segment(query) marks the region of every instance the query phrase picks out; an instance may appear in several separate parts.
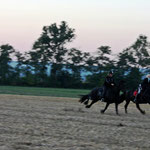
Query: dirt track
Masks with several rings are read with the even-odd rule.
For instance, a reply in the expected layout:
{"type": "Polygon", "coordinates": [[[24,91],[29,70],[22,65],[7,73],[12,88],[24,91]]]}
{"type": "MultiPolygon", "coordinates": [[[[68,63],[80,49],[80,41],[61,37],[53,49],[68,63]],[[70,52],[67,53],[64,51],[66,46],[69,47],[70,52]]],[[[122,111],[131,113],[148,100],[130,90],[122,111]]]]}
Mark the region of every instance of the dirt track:
{"type": "Polygon", "coordinates": [[[82,104],[78,103],[78,99],[45,97],[27,96],[0,95],[0,150],[150,150],[150,105],[142,105],[142,108],[146,110],[146,115],[142,115],[136,108],[134,104],[129,104],[129,114],[124,114],[123,105],[120,105],[119,110],[120,116],[116,116],[114,109],[114,105],[110,106],[104,115],[100,114],[100,109],[104,108],[104,104],[100,102],[94,105],[89,109],[84,108],[82,104]]]}

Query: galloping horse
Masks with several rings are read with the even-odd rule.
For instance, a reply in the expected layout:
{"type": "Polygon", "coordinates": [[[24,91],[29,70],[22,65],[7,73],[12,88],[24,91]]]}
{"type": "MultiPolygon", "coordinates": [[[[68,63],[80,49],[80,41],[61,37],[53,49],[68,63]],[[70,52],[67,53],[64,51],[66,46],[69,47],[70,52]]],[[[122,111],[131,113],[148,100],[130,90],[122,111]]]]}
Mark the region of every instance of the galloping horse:
{"type": "MultiPolygon", "coordinates": [[[[118,105],[124,101],[125,99],[125,93],[124,93],[120,95],[120,92],[124,84],[124,81],[120,81],[119,84],[111,88],[109,88],[107,89],[104,102],[106,102],[106,105],[104,109],[100,111],[102,112],[100,113],[104,113],[108,107],[111,103],[115,103],[116,113],[117,115],[118,113],[118,105]]],[[[103,87],[99,88],[94,88],[89,94],[85,95],[83,95],[79,101],[79,102],[83,103],[83,101],[86,106],[86,108],[89,108],[95,103],[102,98],[101,95],[103,88],[103,87]],[[92,100],[91,104],[89,105],[88,106],[88,101],[91,100],[92,100]]]]}
{"type": "Polygon", "coordinates": [[[146,103],[150,104],[150,87],[148,88],[143,92],[141,92],[141,93],[137,95],[136,102],[134,102],[134,100],[133,91],[130,91],[126,92],[126,103],[124,107],[125,107],[125,111],[127,114],[127,109],[130,102],[131,101],[135,103],[138,110],[143,114],[145,114],[145,111],[141,109],[139,104],[148,104],[146,103]]]}

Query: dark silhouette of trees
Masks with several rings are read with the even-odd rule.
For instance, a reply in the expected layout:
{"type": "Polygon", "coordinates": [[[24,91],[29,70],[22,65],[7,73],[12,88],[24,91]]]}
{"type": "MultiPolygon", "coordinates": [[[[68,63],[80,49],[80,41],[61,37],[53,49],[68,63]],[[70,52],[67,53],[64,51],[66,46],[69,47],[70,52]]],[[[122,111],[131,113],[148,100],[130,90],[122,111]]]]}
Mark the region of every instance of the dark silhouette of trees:
{"type": "Polygon", "coordinates": [[[109,46],[102,46],[98,47],[97,51],[93,53],[88,52],[84,52],[78,49],[74,48],[67,48],[67,43],[71,42],[75,37],[75,30],[69,27],[65,21],[62,21],[60,25],[58,25],[55,23],[48,26],[44,26],[42,32],[40,36],[35,42],[32,49],[24,54],[20,52],[15,50],[12,46],[8,44],[0,46],[0,85],[14,85],[37,86],[51,87],[74,88],[91,88],[102,85],[106,76],[110,70],[114,71],[114,76],[116,80],[124,79],[126,82],[126,88],[133,89],[137,88],[142,79],[146,73],[149,73],[150,69],[150,43],[145,35],[140,35],[132,45],[123,50],[122,50],[115,59],[109,46]],[[12,66],[13,58],[16,62],[16,66],[12,66]],[[83,76],[84,72],[86,75],[83,76]]]}
{"type": "Polygon", "coordinates": [[[108,73],[108,72],[114,68],[114,61],[110,59],[111,51],[110,47],[108,46],[102,46],[100,47],[99,47],[97,51],[95,56],[93,57],[94,56],[89,57],[89,60],[87,60],[88,65],[92,68],[92,75],[89,75],[87,78],[87,82],[93,86],[99,86],[103,84],[105,77],[108,73]]]}
{"type": "Polygon", "coordinates": [[[1,45],[0,48],[0,83],[3,84],[10,84],[11,77],[13,73],[13,69],[10,64],[12,60],[11,56],[15,51],[13,47],[11,45],[7,44],[5,45],[1,45]]]}
{"type": "Polygon", "coordinates": [[[41,35],[38,39],[34,44],[33,46],[33,50],[29,52],[30,58],[30,60],[29,61],[31,66],[33,66],[35,72],[39,77],[42,81],[41,82],[47,78],[47,69],[48,65],[51,65],[51,77],[50,82],[51,80],[51,85],[55,86],[53,85],[59,86],[57,75],[60,74],[61,69],[62,71],[63,66],[65,63],[65,59],[67,51],[66,46],[65,48],[66,43],[70,42],[74,39],[75,35],[74,33],[74,29],[69,28],[69,27],[65,21],[62,21],[60,25],[58,27],[56,23],[55,23],[49,26],[45,26],[43,27],[43,31],[41,35]]]}
{"type": "Polygon", "coordinates": [[[130,87],[134,88],[138,87],[139,83],[141,83],[142,76],[146,73],[145,72],[149,66],[150,64],[150,44],[147,40],[147,37],[142,35],[140,35],[137,39],[134,44],[122,51],[118,56],[119,60],[117,63],[117,70],[119,70],[117,77],[126,79],[127,83],[127,86],[130,87]]]}

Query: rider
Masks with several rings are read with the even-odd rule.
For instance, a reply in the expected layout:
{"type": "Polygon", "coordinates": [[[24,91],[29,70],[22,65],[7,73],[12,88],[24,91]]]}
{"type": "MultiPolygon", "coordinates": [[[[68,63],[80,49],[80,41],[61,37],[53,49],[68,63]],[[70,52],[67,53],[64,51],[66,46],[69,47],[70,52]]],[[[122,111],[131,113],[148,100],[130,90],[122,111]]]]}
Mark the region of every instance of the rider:
{"type": "Polygon", "coordinates": [[[115,85],[113,76],[113,72],[111,70],[107,76],[106,76],[103,86],[102,99],[101,99],[103,102],[106,94],[106,90],[109,88],[111,88],[115,85]]]}
{"type": "Polygon", "coordinates": [[[150,75],[149,73],[143,81],[141,85],[142,87],[142,91],[145,91],[146,89],[146,88],[150,87],[150,75]]]}
{"type": "Polygon", "coordinates": [[[150,88],[150,75],[149,73],[139,86],[138,90],[138,94],[136,96],[134,100],[135,103],[137,98],[137,97],[140,93],[145,91],[149,86],[150,88]]]}

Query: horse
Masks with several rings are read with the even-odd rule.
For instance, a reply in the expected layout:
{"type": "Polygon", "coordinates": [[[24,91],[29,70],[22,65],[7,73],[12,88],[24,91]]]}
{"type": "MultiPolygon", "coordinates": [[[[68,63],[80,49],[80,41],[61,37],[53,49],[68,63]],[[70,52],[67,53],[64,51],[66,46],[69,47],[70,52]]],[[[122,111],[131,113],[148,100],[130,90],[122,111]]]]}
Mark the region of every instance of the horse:
{"type": "Polygon", "coordinates": [[[126,104],[124,106],[126,115],[128,113],[127,109],[130,102],[131,100],[134,104],[135,102],[134,103],[135,96],[133,95],[134,91],[135,90],[129,90],[125,92],[125,98],[126,104]]]}
{"type": "MultiPolygon", "coordinates": [[[[124,101],[125,99],[125,93],[124,93],[120,95],[120,92],[124,84],[124,81],[121,80],[118,85],[115,85],[115,86],[111,88],[107,88],[105,96],[104,101],[106,104],[105,108],[102,110],[101,111],[102,115],[103,114],[111,103],[115,103],[116,114],[118,114],[118,105],[124,101]]],[[[80,102],[85,104],[86,106],[86,108],[90,108],[93,104],[100,100],[101,100],[102,96],[101,94],[103,91],[103,87],[99,87],[101,88],[94,88],[89,94],[85,95],[83,95],[79,101],[80,102]],[[88,101],[91,100],[92,100],[91,104],[88,105],[88,101]]]]}
{"type": "Polygon", "coordinates": [[[148,104],[146,103],[150,104],[150,87],[149,87],[144,91],[140,91],[142,92],[138,94],[136,98],[136,101],[134,101],[135,98],[133,94],[134,91],[133,90],[126,92],[126,100],[125,98],[126,102],[126,103],[124,107],[125,107],[125,113],[127,113],[127,109],[130,102],[131,101],[135,103],[138,110],[143,114],[145,114],[145,111],[141,109],[139,104],[148,104]]]}

